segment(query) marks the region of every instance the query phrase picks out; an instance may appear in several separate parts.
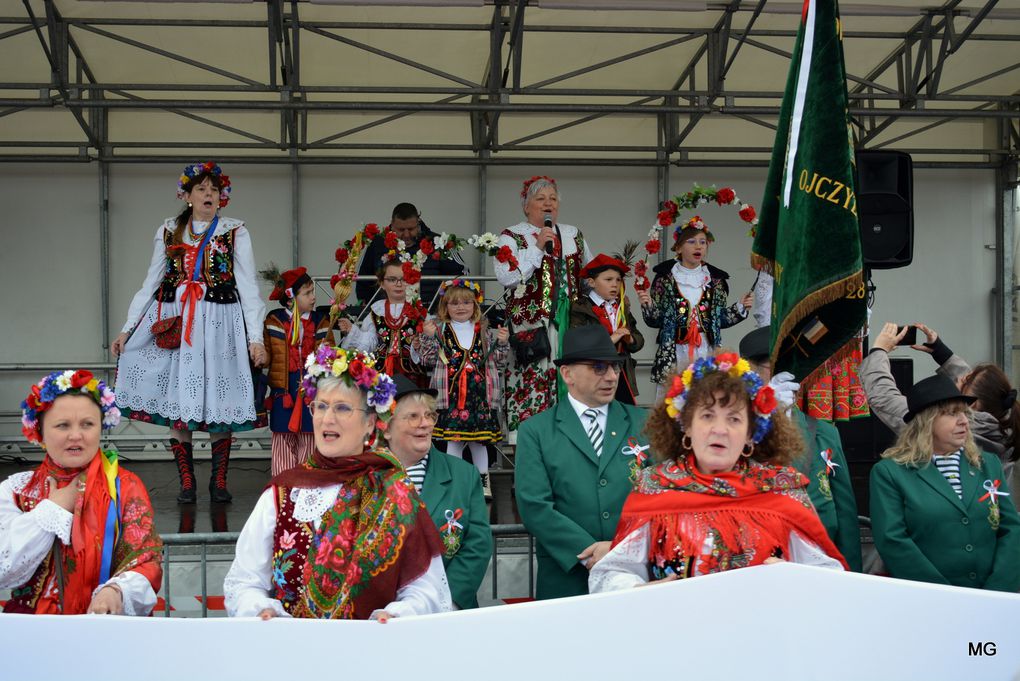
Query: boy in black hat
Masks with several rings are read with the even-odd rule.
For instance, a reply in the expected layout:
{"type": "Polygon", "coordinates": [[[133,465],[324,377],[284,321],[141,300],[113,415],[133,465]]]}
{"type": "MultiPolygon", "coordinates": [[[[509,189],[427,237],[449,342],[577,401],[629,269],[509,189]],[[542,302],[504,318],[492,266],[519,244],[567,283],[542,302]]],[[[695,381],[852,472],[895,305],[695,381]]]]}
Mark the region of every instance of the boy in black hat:
{"type": "Polygon", "coordinates": [[[568,396],[551,408],[525,421],[518,433],[515,476],[516,498],[523,523],[537,541],[537,597],[541,599],[588,594],[588,570],[608,552],[625,499],[631,488],[631,478],[645,456],[647,439],[642,435],[646,410],[614,400],[623,360],[602,326],[573,327],[565,333],[562,356],[554,361],[568,389],[568,396]]]}
{"type": "Polygon", "coordinates": [[[838,431],[832,423],[807,416],[795,404],[794,394],[797,384],[789,382],[793,375],[779,374],[773,380],[770,356],[770,327],[762,327],[746,335],[740,342],[739,353],[764,380],[770,380],[777,393],[777,399],[791,408],[790,418],[799,428],[806,445],[804,453],[792,464],[809,479],[808,492],[811,500],[830,537],[839,549],[854,572],[862,572],[863,566],[857,509],[851,478],[838,431]]]}

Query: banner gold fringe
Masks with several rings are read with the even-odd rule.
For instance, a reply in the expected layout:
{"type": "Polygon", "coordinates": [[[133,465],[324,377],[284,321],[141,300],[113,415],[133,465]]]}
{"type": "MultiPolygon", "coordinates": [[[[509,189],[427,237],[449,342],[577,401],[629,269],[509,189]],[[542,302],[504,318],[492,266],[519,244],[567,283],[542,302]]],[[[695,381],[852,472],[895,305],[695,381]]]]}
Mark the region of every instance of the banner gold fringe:
{"type": "MultiPolygon", "coordinates": [[[[798,303],[782,321],[771,356],[772,365],[777,367],[778,354],[783,342],[793,329],[809,315],[820,307],[833,302],[845,296],[848,291],[856,290],[864,285],[863,271],[859,270],[849,276],[831,283],[809,295],[798,303]]],[[[856,336],[850,339],[807,376],[799,379],[801,383],[806,385],[816,378],[827,362],[844,360],[852,352],[858,340],[856,336]]],[[[758,254],[752,253],[750,258],[752,267],[774,277],[775,261],[758,254]]]]}

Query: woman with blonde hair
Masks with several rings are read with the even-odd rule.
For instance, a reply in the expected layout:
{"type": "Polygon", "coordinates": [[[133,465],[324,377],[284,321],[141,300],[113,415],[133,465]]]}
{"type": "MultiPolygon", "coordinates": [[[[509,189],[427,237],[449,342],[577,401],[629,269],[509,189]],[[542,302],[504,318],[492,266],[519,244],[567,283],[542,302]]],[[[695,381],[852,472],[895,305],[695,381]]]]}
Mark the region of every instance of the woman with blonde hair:
{"type": "Polygon", "coordinates": [[[876,548],[891,576],[925,582],[1012,592],[1020,591],[1020,517],[1009,499],[1010,495],[998,457],[979,451],[970,432],[970,405],[976,398],[961,393],[951,379],[939,374],[918,382],[907,395],[906,425],[897,440],[871,472],[871,520],[876,548]]]}
{"type": "Polygon", "coordinates": [[[789,465],[804,448],[796,429],[777,406],[774,393],[737,353],[725,352],[698,359],[680,375],[673,376],[665,400],[652,411],[645,426],[656,464],[642,469],[634,490],[626,500],[611,551],[592,568],[589,579],[590,592],[623,589],[656,580],[684,578],[784,560],[836,569],[848,569],[845,560],[829,538],[807,495],[807,478],[789,465]]]}

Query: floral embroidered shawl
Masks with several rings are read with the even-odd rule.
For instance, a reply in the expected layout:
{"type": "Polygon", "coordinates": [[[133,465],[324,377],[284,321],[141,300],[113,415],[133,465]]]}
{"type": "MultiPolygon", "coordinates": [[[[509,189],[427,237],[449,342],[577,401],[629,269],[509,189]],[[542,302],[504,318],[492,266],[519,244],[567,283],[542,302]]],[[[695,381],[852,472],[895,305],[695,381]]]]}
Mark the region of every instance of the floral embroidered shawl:
{"type": "Polygon", "coordinates": [[[830,539],[813,508],[806,492],[807,479],[793,468],[768,465],[741,459],[737,470],[712,476],[701,473],[686,454],[643,470],[635,490],[629,496],[624,505],[614,544],[647,523],[650,527],[650,563],[654,572],[669,565],[682,576],[704,574],[760,564],[771,556],[789,557],[789,532],[794,531],[849,568],[842,556],[830,539]]]}

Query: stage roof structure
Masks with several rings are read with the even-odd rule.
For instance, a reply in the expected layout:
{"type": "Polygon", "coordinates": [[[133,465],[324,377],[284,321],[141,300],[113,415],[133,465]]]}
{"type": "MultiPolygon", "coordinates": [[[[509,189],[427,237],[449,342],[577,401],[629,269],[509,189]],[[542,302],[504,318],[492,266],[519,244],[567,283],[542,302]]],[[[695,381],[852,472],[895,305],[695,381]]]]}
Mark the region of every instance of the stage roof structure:
{"type": "MultiPolygon", "coordinates": [[[[802,6],[793,1],[585,0],[366,0],[238,0],[221,2],[8,0],[0,13],[0,161],[186,162],[199,154],[230,163],[478,165],[766,166],[802,6]]],[[[860,148],[906,150],[919,167],[1001,168],[1020,148],[1020,0],[862,0],[840,3],[855,139],[860,148]]]]}

